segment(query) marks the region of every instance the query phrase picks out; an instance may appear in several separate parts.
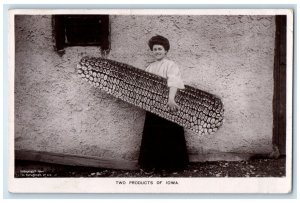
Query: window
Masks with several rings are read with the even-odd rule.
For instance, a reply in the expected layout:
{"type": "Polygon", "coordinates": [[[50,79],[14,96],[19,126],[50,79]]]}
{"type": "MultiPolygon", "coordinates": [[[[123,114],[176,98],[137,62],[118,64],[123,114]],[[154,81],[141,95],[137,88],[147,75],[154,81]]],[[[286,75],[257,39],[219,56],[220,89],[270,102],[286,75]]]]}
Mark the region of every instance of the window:
{"type": "Polygon", "coordinates": [[[100,46],[102,50],[109,50],[109,15],[53,15],[53,32],[55,39],[55,47],[58,52],[63,53],[65,47],[72,46],[100,46]]]}

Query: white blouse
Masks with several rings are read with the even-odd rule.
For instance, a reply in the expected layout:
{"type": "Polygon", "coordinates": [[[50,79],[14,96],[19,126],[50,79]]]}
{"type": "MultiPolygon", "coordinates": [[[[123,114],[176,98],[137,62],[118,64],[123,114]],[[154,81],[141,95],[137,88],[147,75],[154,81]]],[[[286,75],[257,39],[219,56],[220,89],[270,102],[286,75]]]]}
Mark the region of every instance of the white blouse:
{"type": "Polygon", "coordinates": [[[146,71],[160,76],[166,78],[167,78],[167,83],[168,87],[175,87],[179,89],[184,89],[184,84],[181,78],[181,74],[179,68],[176,63],[172,61],[165,58],[159,61],[156,61],[150,64],[149,65],[146,69],[146,71]]]}

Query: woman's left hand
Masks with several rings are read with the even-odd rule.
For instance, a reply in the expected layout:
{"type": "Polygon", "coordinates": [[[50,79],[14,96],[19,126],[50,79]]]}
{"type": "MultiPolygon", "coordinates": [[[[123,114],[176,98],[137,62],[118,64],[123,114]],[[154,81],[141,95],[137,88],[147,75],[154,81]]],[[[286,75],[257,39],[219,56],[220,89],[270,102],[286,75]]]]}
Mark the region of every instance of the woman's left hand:
{"type": "Polygon", "coordinates": [[[176,100],[171,100],[169,99],[167,104],[168,108],[172,111],[177,111],[179,108],[178,104],[174,101],[176,100]]]}

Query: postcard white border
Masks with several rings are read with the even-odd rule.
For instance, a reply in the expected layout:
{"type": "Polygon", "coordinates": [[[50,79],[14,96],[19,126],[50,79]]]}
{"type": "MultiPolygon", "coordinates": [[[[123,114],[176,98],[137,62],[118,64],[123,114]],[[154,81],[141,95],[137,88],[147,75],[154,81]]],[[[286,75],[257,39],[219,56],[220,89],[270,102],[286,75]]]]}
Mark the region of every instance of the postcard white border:
{"type": "Polygon", "coordinates": [[[9,11],[9,110],[9,191],[16,193],[249,193],[274,193],[278,194],[291,192],[292,186],[292,100],[293,75],[293,10],[289,9],[13,9],[9,11]],[[14,16],[18,14],[23,15],[40,15],[63,14],[99,14],[122,15],[287,15],[287,101],[286,105],[287,109],[287,126],[286,130],[287,138],[286,165],[286,177],[274,178],[39,178],[14,178],[14,94],[14,61],[15,57],[14,24],[14,16]],[[130,181],[153,181],[153,184],[129,184],[130,181]],[[177,181],[179,184],[165,184],[166,181],[177,181]],[[116,181],[126,181],[127,184],[116,184],[116,181]],[[163,184],[158,184],[160,180],[163,184]]]}

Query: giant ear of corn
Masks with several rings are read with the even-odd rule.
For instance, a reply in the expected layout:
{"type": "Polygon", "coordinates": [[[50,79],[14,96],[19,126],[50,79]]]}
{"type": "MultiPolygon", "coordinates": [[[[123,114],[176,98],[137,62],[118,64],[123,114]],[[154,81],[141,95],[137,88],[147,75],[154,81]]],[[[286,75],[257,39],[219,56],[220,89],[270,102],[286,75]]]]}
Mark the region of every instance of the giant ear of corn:
{"type": "Polygon", "coordinates": [[[170,111],[167,106],[169,88],[167,86],[167,80],[164,78],[147,72],[129,65],[115,61],[107,59],[95,57],[83,57],[77,66],[77,73],[87,82],[113,96],[164,118],[196,132],[202,135],[210,134],[214,132],[222,125],[224,110],[222,102],[219,98],[209,93],[187,85],[186,84],[184,90],[179,89],[175,97],[175,101],[181,107],[176,111],[170,111]]]}

